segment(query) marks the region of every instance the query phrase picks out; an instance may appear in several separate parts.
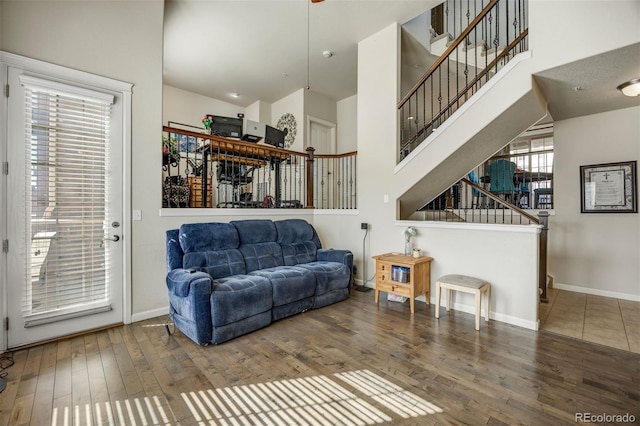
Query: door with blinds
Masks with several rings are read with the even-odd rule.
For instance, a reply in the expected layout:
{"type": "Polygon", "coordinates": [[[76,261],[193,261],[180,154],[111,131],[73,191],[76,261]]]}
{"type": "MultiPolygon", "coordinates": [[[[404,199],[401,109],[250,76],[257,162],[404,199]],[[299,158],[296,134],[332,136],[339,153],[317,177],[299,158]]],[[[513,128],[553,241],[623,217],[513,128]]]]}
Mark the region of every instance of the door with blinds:
{"type": "Polygon", "coordinates": [[[9,163],[7,229],[8,243],[7,268],[8,320],[7,344],[10,348],[123,322],[123,247],[122,243],[123,195],[123,138],[120,99],[117,94],[28,74],[21,70],[9,68],[8,133],[7,159],[9,163]]]}

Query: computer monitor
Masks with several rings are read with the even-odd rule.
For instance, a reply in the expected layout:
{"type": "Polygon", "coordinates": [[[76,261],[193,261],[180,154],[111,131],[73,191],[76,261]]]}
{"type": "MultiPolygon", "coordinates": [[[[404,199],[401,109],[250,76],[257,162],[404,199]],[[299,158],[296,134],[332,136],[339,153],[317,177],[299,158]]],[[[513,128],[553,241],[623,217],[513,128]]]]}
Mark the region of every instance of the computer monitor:
{"type": "Polygon", "coordinates": [[[211,131],[213,135],[232,138],[239,138],[242,136],[243,128],[243,119],[239,118],[224,117],[220,116],[212,115],[207,115],[210,120],[212,121],[211,126],[211,131]]]}
{"type": "Polygon", "coordinates": [[[284,148],[285,132],[276,128],[266,125],[265,134],[265,143],[271,145],[276,146],[274,147],[284,148]]]}
{"type": "Polygon", "coordinates": [[[243,135],[241,140],[256,143],[260,141],[264,138],[265,134],[265,124],[257,122],[250,120],[245,120],[244,124],[243,135]]]}

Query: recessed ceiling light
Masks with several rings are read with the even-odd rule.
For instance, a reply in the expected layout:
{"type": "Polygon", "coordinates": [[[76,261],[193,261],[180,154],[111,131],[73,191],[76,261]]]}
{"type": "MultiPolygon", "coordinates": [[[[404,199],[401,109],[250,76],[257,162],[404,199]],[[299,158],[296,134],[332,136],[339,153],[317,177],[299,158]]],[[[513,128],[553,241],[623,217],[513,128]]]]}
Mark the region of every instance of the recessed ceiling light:
{"type": "Polygon", "coordinates": [[[640,78],[636,78],[623,83],[616,88],[621,91],[624,95],[632,97],[636,96],[640,96],[640,78]]]}
{"type": "Polygon", "coordinates": [[[240,96],[240,94],[235,92],[233,93],[231,93],[230,96],[234,98],[239,98],[240,96]]]}
{"type": "Polygon", "coordinates": [[[578,92],[583,90],[581,86],[575,86],[571,89],[575,92],[578,92]]]}

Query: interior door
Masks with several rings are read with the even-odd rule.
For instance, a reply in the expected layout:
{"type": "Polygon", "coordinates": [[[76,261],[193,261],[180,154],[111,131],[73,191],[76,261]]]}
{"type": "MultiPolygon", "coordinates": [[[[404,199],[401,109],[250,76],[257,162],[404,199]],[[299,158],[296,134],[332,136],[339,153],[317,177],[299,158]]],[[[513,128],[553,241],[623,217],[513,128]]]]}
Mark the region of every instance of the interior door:
{"type": "MultiPolygon", "coordinates": [[[[328,158],[316,157],[316,167],[317,171],[316,182],[316,192],[314,195],[314,207],[322,209],[328,209],[333,208],[335,194],[336,192],[334,166],[332,159],[328,158]]],[[[310,136],[309,145],[315,149],[315,155],[330,154],[335,154],[336,149],[335,144],[335,125],[314,120],[310,120],[309,125],[309,132],[310,136]]]]}
{"type": "Polygon", "coordinates": [[[123,322],[123,246],[122,242],[123,198],[123,141],[122,120],[112,118],[122,113],[122,100],[117,95],[51,80],[22,70],[9,67],[8,133],[7,154],[9,169],[7,180],[7,236],[9,247],[7,255],[8,347],[14,347],[123,322]]]}

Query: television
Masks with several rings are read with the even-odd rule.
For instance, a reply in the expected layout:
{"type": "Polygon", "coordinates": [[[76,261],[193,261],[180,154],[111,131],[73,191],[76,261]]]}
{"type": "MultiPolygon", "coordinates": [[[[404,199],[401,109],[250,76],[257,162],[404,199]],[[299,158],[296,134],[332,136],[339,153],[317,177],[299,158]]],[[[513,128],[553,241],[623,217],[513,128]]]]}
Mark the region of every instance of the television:
{"type": "Polygon", "coordinates": [[[213,135],[231,138],[239,138],[242,136],[243,128],[243,119],[239,118],[224,117],[220,116],[212,115],[206,115],[211,121],[211,132],[213,135]]]}
{"type": "Polygon", "coordinates": [[[285,132],[276,128],[266,125],[265,134],[265,143],[280,148],[284,148],[285,132]]]}
{"type": "Polygon", "coordinates": [[[260,141],[264,138],[265,134],[265,124],[257,122],[250,120],[245,120],[244,125],[243,134],[241,140],[256,143],[260,141]]]}

